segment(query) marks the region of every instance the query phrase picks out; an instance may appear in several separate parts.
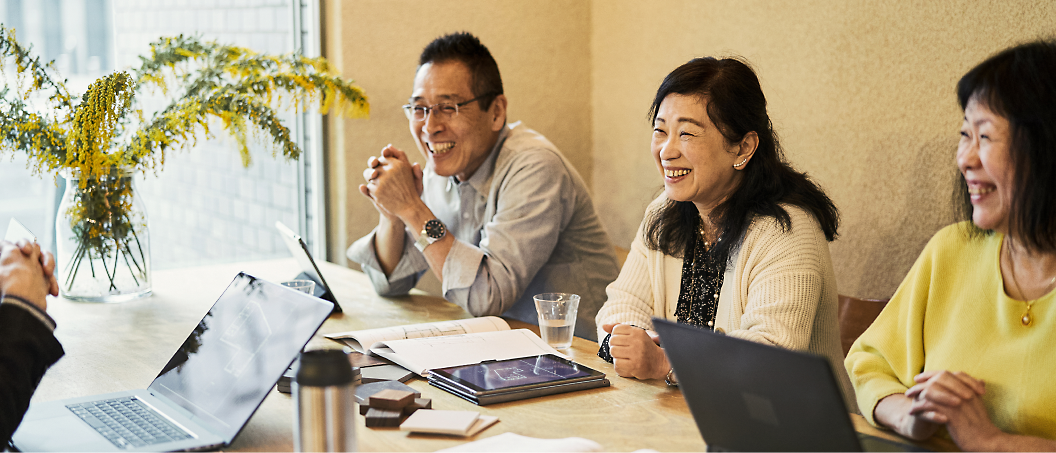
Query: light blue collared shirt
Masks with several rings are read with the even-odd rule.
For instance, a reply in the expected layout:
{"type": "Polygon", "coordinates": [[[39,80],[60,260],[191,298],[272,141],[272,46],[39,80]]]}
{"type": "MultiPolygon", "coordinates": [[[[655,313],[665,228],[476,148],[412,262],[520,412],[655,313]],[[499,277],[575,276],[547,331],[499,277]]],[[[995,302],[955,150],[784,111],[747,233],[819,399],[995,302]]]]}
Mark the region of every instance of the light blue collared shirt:
{"type": "MultiPolygon", "coordinates": [[[[537,325],[533,295],[546,292],[576,293],[581,296],[575,335],[596,340],[594,317],[606,298],[605,289],[618,275],[619,270],[612,244],[598,217],[583,179],[551,142],[517,122],[504,129],[489,157],[467,181],[436,175],[428,165],[424,172],[423,201],[456,239],[444,263],[442,289],[444,298],[459,305],[474,316],[503,315],[537,325]]],[[[429,267],[425,258],[413,245],[413,237],[408,231],[401,260],[388,278],[382,271],[373,246],[376,230],[353,243],[347,252],[348,258],[360,264],[380,295],[405,295],[429,267]]]]}

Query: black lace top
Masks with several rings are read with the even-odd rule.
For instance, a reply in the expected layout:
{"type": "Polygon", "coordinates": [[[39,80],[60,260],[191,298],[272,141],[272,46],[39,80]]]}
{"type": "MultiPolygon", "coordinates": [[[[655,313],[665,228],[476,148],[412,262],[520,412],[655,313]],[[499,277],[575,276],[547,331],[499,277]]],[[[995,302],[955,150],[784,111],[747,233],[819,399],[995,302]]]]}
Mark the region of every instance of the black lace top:
{"type": "MultiPolygon", "coordinates": [[[[713,330],[718,303],[719,293],[722,286],[728,258],[728,253],[719,254],[704,240],[702,235],[696,235],[687,244],[683,259],[683,268],[679,295],[675,315],[678,322],[713,330]]],[[[601,343],[598,356],[610,363],[613,361],[609,349],[610,333],[601,343]]]]}

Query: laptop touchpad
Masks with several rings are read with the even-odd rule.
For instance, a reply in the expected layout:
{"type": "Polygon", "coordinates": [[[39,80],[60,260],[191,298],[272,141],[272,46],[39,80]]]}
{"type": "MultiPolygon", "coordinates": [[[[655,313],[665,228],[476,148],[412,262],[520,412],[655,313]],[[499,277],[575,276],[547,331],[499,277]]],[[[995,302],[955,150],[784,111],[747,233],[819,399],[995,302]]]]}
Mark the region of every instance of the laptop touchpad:
{"type": "Polygon", "coordinates": [[[54,410],[49,410],[44,416],[24,419],[17,432],[17,446],[23,451],[101,451],[114,450],[114,446],[81,419],[64,407],[60,406],[54,410]],[[58,430],[63,435],[55,435],[58,430]]]}

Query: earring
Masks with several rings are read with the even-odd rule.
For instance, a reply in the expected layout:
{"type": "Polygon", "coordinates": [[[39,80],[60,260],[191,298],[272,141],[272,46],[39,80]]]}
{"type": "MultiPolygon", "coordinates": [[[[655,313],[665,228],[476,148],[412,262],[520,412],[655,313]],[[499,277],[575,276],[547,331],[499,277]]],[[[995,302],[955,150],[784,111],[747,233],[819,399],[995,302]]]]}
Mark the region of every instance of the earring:
{"type": "Polygon", "coordinates": [[[746,156],[740,163],[736,164],[733,165],[734,168],[739,168],[746,164],[746,163],[748,159],[746,156]]]}

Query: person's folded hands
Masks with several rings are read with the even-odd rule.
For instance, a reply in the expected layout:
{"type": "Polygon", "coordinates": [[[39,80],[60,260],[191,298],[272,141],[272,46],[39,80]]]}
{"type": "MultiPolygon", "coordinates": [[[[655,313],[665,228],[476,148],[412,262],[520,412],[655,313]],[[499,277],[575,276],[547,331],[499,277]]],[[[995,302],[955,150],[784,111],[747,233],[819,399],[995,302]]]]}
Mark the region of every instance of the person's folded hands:
{"type": "Polygon", "coordinates": [[[376,206],[382,213],[394,216],[400,216],[417,205],[422,203],[420,198],[424,189],[422,169],[418,163],[411,163],[405,152],[388,144],[382,151],[380,156],[373,156],[368,159],[368,168],[362,173],[367,183],[360,186],[360,192],[373,200],[376,206]]]}
{"type": "Polygon", "coordinates": [[[53,275],[54,262],[49,253],[41,251],[36,243],[21,239],[17,244],[4,241],[0,241],[0,294],[18,296],[46,311],[46,296],[50,293],[57,294],[58,287],[53,275]]]}
{"type": "Polygon", "coordinates": [[[614,369],[618,375],[625,377],[633,377],[639,379],[656,379],[663,378],[671,368],[663,350],[658,344],[660,340],[656,333],[628,324],[603,324],[603,330],[611,335],[609,340],[610,354],[613,358],[614,369]]]}

